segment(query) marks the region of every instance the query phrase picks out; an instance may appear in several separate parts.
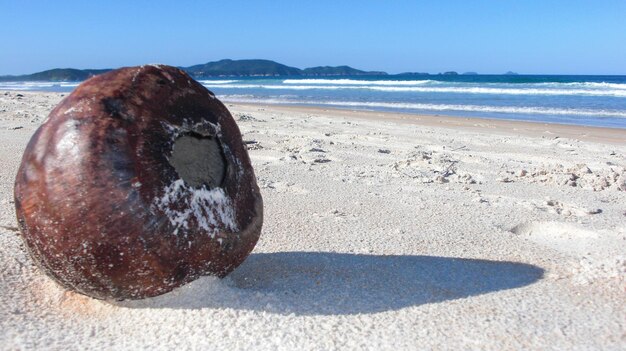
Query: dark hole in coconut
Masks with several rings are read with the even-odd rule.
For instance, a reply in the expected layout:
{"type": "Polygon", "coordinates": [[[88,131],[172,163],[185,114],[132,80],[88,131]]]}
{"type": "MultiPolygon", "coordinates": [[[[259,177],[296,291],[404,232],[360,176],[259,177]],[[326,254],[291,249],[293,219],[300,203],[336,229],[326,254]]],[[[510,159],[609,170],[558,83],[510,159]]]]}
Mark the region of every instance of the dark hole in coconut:
{"type": "Polygon", "coordinates": [[[221,186],[226,172],[226,164],[221,145],[216,137],[206,136],[193,132],[187,132],[178,137],[174,142],[171,154],[168,160],[182,179],[189,185],[195,187],[200,187],[204,184],[209,189],[221,186]]]}

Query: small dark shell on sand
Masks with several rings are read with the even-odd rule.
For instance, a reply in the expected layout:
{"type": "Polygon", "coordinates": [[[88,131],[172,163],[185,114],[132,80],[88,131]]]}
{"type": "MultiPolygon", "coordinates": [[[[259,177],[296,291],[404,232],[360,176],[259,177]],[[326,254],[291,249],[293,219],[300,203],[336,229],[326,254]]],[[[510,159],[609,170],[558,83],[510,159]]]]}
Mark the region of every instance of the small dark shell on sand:
{"type": "Polygon", "coordinates": [[[95,298],[120,300],[145,298],[162,294],[204,275],[225,276],[243,262],[255,246],[261,231],[263,215],[262,200],[248,154],[237,125],[226,107],[209,91],[177,68],[160,65],[146,65],[141,67],[123,68],[96,76],[83,83],[57,106],[33,136],[26,149],[15,181],[15,201],[17,217],[22,236],[32,257],[42,270],[64,287],[95,298]]]}

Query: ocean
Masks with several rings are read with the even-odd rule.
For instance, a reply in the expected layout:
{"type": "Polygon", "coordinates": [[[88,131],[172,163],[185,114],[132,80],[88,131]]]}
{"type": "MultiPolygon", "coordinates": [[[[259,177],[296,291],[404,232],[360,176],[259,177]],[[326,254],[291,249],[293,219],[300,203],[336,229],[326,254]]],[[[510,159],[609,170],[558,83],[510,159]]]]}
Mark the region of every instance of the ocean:
{"type": "MultiPolygon", "coordinates": [[[[272,104],[298,105],[408,113],[517,120],[621,128],[626,128],[626,76],[566,76],[544,75],[458,75],[454,76],[440,75],[397,75],[391,76],[353,76],[318,78],[288,77],[259,77],[198,80],[225,102],[263,103],[272,104]]],[[[22,90],[68,92],[74,89],[79,83],[71,82],[0,82],[0,90],[22,90]]]]}

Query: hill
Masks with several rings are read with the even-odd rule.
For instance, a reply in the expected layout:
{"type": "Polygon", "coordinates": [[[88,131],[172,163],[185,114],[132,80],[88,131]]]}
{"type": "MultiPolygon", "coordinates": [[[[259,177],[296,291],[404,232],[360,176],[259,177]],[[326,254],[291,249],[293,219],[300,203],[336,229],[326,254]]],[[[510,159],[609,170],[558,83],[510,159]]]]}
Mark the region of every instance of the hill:
{"type": "Polygon", "coordinates": [[[343,66],[338,66],[334,67],[328,66],[322,66],[307,68],[301,71],[301,74],[307,76],[335,76],[340,75],[344,76],[349,75],[387,75],[387,72],[373,71],[368,72],[356,69],[345,65],[343,66]]]}
{"type": "Polygon", "coordinates": [[[196,65],[188,67],[180,67],[195,78],[215,77],[226,76],[281,76],[300,75],[301,70],[297,68],[291,67],[269,60],[235,60],[225,59],[219,61],[196,65]]]}
{"type": "Polygon", "coordinates": [[[58,68],[27,75],[11,76],[0,76],[0,81],[73,81],[80,81],[85,80],[94,75],[100,74],[111,70],[109,69],[87,69],[83,70],[68,68],[62,69],[58,68]]]}
{"type": "MultiPolygon", "coordinates": [[[[292,67],[269,60],[258,59],[234,60],[226,59],[195,65],[187,67],[179,67],[197,79],[201,79],[213,77],[244,77],[267,76],[334,76],[357,75],[385,75],[388,73],[376,71],[372,72],[359,70],[348,66],[322,66],[303,69],[292,67]]],[[[111,69],[87,69],[83,70],[70,68],[60,69],[57,68],[32,74],[13,76],[0,76],[0,81],[82,81],[94,75],[109,71],[111,69]]]]}

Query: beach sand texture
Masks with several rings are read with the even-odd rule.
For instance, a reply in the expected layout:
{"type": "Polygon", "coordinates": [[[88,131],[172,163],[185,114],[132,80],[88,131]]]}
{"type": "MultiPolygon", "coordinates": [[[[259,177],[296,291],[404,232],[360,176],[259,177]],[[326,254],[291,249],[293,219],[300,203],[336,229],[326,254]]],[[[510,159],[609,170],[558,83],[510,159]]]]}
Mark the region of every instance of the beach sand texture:
{"type": "Polygon", "coordinates": [[[15,223],[13,183],[25,145],[52,108],[63,98],[61,93],[1,92],[0,99],[0,305],[0,349],[228,349],[232,350],[431,349],[594,349],[613,350],[626,349],[626,130],[577,127],[475,119],[255,105],[228,105],[244,135],[264,199],[265,220],[261,239],[250,257],[226,279],[205,277],[165,295],[145,300],[108,303],[65,291],[37,270],[25,251],[15,223]]]}

